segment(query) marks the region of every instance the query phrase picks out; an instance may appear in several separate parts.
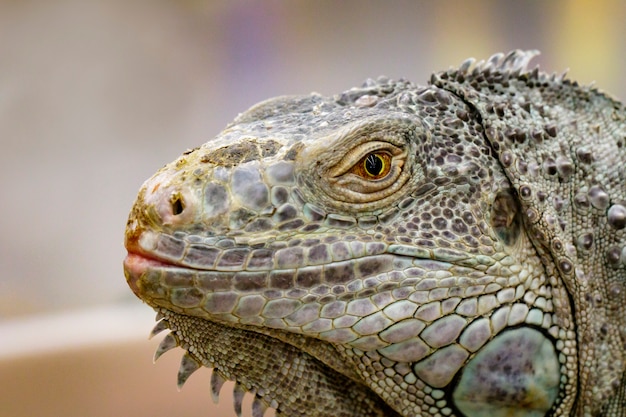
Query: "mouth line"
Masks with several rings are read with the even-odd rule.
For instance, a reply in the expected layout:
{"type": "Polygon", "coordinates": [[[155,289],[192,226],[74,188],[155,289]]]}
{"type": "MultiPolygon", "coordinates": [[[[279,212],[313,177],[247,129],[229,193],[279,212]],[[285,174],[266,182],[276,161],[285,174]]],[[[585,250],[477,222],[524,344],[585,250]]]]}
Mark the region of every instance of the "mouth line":
{"type": "Polygon", "coordinates": [[[135,280],[142,276],[145,272],[152,270],[159,270],[175,268],[185,268],[184,266],[180,266],[166,260],[161,259],[142,252],[129,251],[123,262],[124,270],[127,276],[127,281],[130,276],[135,280]]]}
{"type": "Polygon", "coordinates": [[[456,262],[450,262],[446,260],[409,256],[402,254],[386,252],[341,260],[332,260],[328,263],[309,265],[298,265],[283,267],[251,268],[244,266],[240,268],[200,268],[170,259],[165,259],[157,254],[135,247],[127,247],[127,255],[123,262],[124,269],[129,285],[134,287],[144,274],[151,271],[161,271],[167,273],[166,271],[185,271],[192,274],[200,273],[232,275],[241,273],[248,274],[278,273],[292,271],[312,271],[316,269],[327,271],[337,268],[345,273],[347,268],[354,270],[356,276],[364,274],[363,278],[383,273],[387,273],[396,269],[395,263],[404,257],[404,268],[418,267],[426,271],[447,270],[452,267],[459,266],[456,262]],[[375,267],[366,272],[365,267],[371,267],[370,261],[375,265],[381,261],[381,257],[386,258],[387,264],[384,268],[375,267]]]}
{"type": "Polygon", "coordinates": [[[360,244],[344,243],[338,256],[330,247],[322,248],[323,244],[310,245],[301,248],[285,247],[262,247],[246,245],[225,246],[211,243],[187,242],[168,234],[154,233],[141,233],[125,241],[128,254],[125,264],[131,266],[141,264],[147,269],[179,269],[194,273],[232,273],[245,272],[256,273],[300,270],[304,273],[309,273],[318,268],[338,268],[359,270],[368,276],[374,272],[379,273],[408,268],[417,267],[427,270],[446,270],[454,266],[476,268],[466,263],[469,254],[451,250],[436,252],[423,247],[387,242],[364,242],[360,244]]]}

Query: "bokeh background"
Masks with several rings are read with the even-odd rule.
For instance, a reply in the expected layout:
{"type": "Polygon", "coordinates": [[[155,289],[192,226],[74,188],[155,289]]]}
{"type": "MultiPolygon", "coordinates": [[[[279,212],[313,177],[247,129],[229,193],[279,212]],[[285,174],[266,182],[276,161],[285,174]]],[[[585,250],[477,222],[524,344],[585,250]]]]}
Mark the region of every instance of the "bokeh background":
{"type": "Polygon", "coordinates": [[[235,115],[262,99],[284,94],[337,93],[377,76],[404,77],[424,85],[431,72],[459,64],[467,57],[487,58],[495,52],[520,48],[542,50],[537,61],[545,71],[560,73],[569,68],[569,76],[584,84],[592,83],[615,96],[626,100],[626,2],[617,1],[554,0],[466,1],[302,1],[94,0],[18,1],[0,0],[0,416],[233,416],[227,384],[219,408],[210,402],[207,370],[194,375],[180,394],[175,389],[175,375],[180,353],[170,353],[153,366],[150,357],[158,342],[144,340],[153,322],[151,310],[136,299],[127,288],[122,271],[123,235],[127,213],[142,182],[161,166],[217,134],[235,115]]]}

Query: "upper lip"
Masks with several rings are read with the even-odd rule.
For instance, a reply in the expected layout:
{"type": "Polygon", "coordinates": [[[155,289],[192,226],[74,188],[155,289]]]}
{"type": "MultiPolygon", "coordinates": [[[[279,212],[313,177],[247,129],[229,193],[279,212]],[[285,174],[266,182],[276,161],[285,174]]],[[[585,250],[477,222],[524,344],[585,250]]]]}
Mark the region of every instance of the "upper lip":
{"type": "Polygon", "coordinates": [[[171,264],[140,252],[136,252],[131,249],[128,249],[128,253],[123,262],[124,271],[126,278],[128,284],[134,293],[142,300],[142,291],[139,282],[146,271],[152,268],[161,268],[174,266],[171,264]]]}

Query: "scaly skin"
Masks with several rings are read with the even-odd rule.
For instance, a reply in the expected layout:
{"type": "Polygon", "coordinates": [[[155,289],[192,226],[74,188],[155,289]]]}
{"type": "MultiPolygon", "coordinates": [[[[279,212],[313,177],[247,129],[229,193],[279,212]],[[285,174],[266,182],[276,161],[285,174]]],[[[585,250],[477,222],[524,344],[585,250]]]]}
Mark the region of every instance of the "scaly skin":
{"type": "Polygon", "coordinates": [[[179,384],[200,366],[214,368],[212,387],[215,398],[225,378],[236,381],[235,408],[239,413],[243,391],[255,392],[253,414],[259,417],[268,406],[287,416],[626,416],[624,375],[626,227],[626,114],[622,104],[595,90],[526,68],[535,53],[517,51],[433,75],[429,87],[380,78],[331,98],[317,95],[275,98],[259,104],[237,117],[219,136],[162,168],[142,186],[127,223],[125,273],[133,292],[160,313],[155,332],[170,328],[156,356],[177,345],[185,349],[179,384]]]}

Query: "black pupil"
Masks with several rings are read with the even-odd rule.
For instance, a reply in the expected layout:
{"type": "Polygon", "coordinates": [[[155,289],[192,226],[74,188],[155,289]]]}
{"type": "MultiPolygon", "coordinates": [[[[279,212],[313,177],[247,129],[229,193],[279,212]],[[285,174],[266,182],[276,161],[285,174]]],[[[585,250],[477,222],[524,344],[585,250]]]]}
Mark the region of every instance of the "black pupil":
{"type": "Polygon", "coordinates": [[[383,162],[381,157],[375,154],[371,154],[366,157],[365,163],[365,168],[368,174],[374,176],[378,175],[382,172],[383,168],[383,162]]]}

